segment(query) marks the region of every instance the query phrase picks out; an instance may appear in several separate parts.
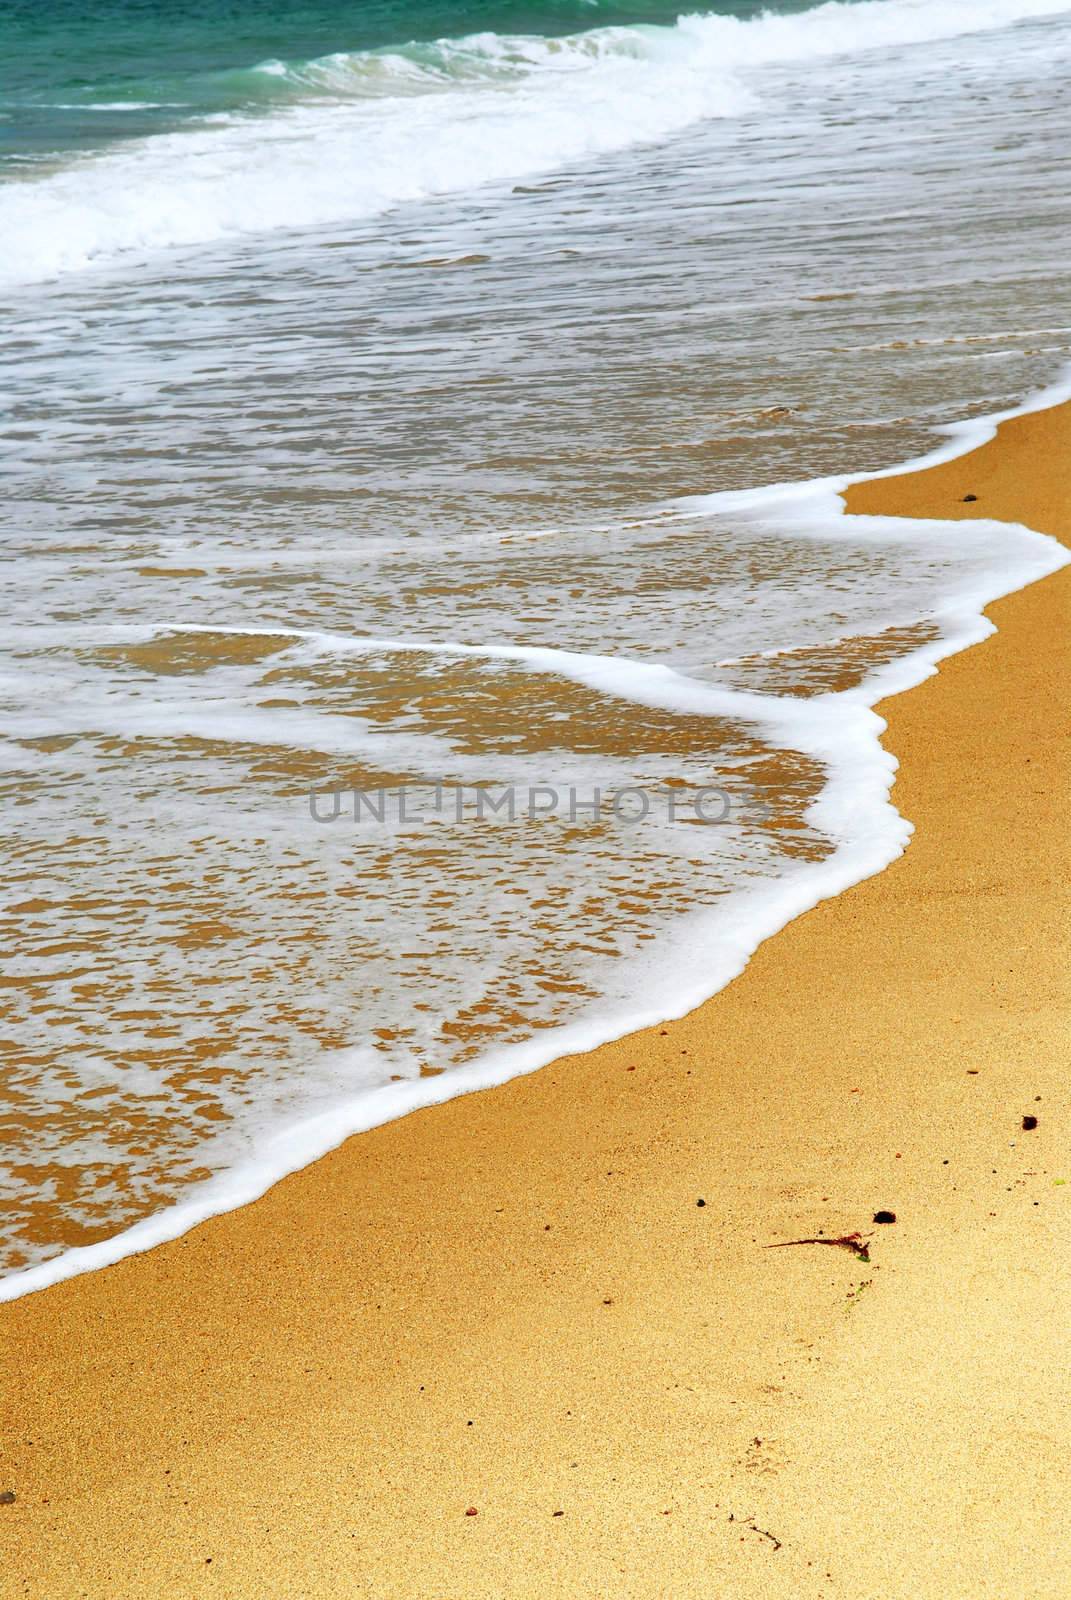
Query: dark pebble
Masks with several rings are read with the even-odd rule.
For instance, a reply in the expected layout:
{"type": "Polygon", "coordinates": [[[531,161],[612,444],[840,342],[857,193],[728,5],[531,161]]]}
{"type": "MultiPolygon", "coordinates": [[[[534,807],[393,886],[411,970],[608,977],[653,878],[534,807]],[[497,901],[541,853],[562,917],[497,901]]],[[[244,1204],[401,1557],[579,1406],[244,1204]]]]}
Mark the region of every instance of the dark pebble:
{"type": "Polygon", "coordinates": [[[976,502],[978,497],[974,494],[971,493],[964,496],[963,499],[964,503],[976,502]]]}
{"type": "Polygon", "coordinates": [[[696,1203],[698,1207],[703,1208],[706,1204],[705,1199],[699,1198],[696,1203]]]}
{"type": "Polygon", "coordinates": [[[891,1224],[896,1222],[896,1214],[888,1210],[878,1210],[873,1217],[873,1222],[880,1224],[891,1224]]]}
{"type": "Polygon", "coordinates": [[[1039,1122],[1037,1117],[1032,1115],[1025,1115],[1022,1119],[1022,1128],[1027,1131],[1035,1130],[1039,1122]]]}
{"type": "Polygon", "coordinates": [[[17,1498],[15,1492],[11,1490],[0,1492],[0,1505],[7,1505],[14,1504],[17,1498]]]}

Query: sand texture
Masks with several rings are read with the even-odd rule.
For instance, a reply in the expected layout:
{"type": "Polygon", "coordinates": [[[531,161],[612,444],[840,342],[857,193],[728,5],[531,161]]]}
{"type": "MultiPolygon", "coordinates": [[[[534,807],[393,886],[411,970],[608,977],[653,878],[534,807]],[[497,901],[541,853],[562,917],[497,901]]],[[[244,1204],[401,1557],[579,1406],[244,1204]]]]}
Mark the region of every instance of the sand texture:
{"type": "MultiPolygon", "coordinates": [[[[515,1596],[900,1600],[1027,1600],[1071,1594],[1071,1057],[1068,1020],[1068,632],[1071,568],[992,607],[1000,632],[882,710],[901,768],[894,799],[918,827],[911,849],[886,872],[799,919],[762,947],[741,979],[688,1018],[365,1134],[256,1202],[151,1253],[3,1307],[0,1490],[0,1595],[48,1600],[205,1596],[489,1600],[515,1596]],[[817,1235],[869,1235],[870,1260],[830,1245],[765,1246],[817,1235]]],[[[1071,537],[1071,411],[1062,407],[1004,424],[995,443],[946,466],[853,489],[852,511],[998,516],[1071,537]]]]}

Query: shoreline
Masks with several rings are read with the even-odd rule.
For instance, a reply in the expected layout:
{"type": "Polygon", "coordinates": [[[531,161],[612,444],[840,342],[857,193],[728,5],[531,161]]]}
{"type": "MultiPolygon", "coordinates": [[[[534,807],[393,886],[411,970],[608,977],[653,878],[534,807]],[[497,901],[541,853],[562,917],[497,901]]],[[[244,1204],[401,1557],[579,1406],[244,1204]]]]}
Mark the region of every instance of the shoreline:
{"type": "MultiPolygon", "coordinates": [[[[473,1597],[534,1594],[872,1596],[1062,1595],[1061,1548],[1068,1429],[1053,1412],[1071,1377],[1058,1300],[1068,1290],[1067,1045],[1066,826],[1066,631],[1071,585],[1067,568],[993,604],[1000,632],[880,709],[901,765],[893,798],[918,831],[906,856],[793,921],[757,949],[744,973],[689,1016],[380,1126],[175,1242],[12,1303],[0,1315],[12,1382],[0,1477],[18,1500],[0,1508],[6,1595],[356,1594],[473,1597]],[[845,1250],[764,1250],[767,1243],[873,1233],[869,1264],[845,1250]],[[869,1217],[887,1207],[899,1221],[874,1228],[869,1217]]],[[[982,448],[852,485],[850,513],[1000,517],[1071,539],[1071,409],[1017,414],[982,448]]]]}
{"type": "MultiPolygon", "coordinates": [[[[277,1184],[328,1155],[349,1139],[419,1110],[502,1085],[573,1054],[585,1053],[680,1018],[711,1000],[744,971],[757,949],[803,913],[890,866],[908,845],[911,830],[892,825],[901,837],[878,864],[865,864],[814,873],[818,892],[786,885],[773,899],[778,909],[772,920],[752,912],[762,930],[744,953],[729,946],[718,983],[711,989],[704,980],[679,1004],[680,995],[625,1018],[583,1019],[497,1050],[446,1074],[382,1086],[358,1099],[279,1129],[265,1140],[265,1148],[277,1151],[274,1162],[264,1153],[192,1187],[185,1197],[109,1236],[0,1277],[0,1305],[173,1241],[214,1217],[255,1202],[277,1184]]],[[[810,515],[820,512],[839,518],[861,486],[917,474],[966,456],[993,440],[1001,424],[1071,401],[1070,367],[1061,376],[1010,410],[948,424],[939,430],[948,440],[904,463],[873,473],[780,484],[700,498],[744,509],[791,500],[810,515]]],[[[957,619],[959,632],[909,656],[893,672],[882,699],[859,701],[871,709],[922,684],[941,662],[989,636],[988,606],[978,595],[957,619]]],[[[453,646],[463,654],[531,658],[570,655],[541,647],[453,646]]],[[[842,759],[835,743],[810,751],[829,765],[831,787],[842,759]]],[[[203,629],[198,625],[175,625],[178,632],[226,631],[242,635],[287,632],[276,628],[203,629]]],[[[719,688],[682,678],[684,692],[715,699],[719,688]]],[[[875,734],[878,759],[874,779],[885,764],[881,737],[885,725],[879,718],[875,734]]],[[[775,714],[764,707],[751,713],[773,724],[775,714]]],[[[858,854],[858,845],[839,846],[837,856],[858,854]]],[[[747,702],[746,693],[728,691],[734,702],[747,702]]],[[[1034,576],[1012,587],[1010,594],[1038,579],[1034,576]]],[[[800,736],[786,729],[789,744],[800,736]]],[[[873,513],[883,515],[880,500],[873,513]]]]}

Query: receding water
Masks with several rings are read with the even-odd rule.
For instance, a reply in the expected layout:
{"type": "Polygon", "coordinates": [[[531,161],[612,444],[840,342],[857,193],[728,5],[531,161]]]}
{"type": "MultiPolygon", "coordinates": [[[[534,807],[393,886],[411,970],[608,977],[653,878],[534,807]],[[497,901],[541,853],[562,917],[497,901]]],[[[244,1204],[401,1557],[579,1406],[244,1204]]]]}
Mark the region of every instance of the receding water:
{"type": "Polygon", "coordinates": [[[886,466],[931,447],[935,424],[1013,406],[1067,362],[1066,10],[1025,0],[868,0],[859,4],[689,17],[655,6],[429,7],[237,7],[15,7],[0,99],[6,611],[0,678],[8,846],[3,870],[8,1009],[4,1266],[10,1270],[107,1237],[230,1170],[284,1168],[287,1131],[315,1112],[348,1127],[391,1114],[492,1059],[499,1074],[690,1003],[720,986],[779,921],[895,855],[907,831],[883,799],[890,775],[867,704],[969,633],[978,603],[1053,564],[1044,543],[991,524],[921,525],[838,519],[829,496],[781,501],[731,492],[886,466]],[[467,796],[417,820],[315,820],[309,789],[433,790],[467,796]],[[476,788],[556,789],[563,803],[539,816],[476,816],[476,788]],[[729,796],[716,826],[663,800],[707,785],[729,796]],[[630,788],[659,798],[639,822],[611,802],[630,788]]]}

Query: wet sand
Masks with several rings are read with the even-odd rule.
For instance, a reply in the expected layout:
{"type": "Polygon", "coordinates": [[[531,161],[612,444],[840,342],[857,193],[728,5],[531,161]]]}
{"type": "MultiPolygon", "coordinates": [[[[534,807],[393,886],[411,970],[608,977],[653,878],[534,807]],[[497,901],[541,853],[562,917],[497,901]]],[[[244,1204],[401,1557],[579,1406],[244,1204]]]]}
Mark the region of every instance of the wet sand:
{"type": "MultiPolygon", "coordinates": [[[[214,1220],[173,1244],[2,1308],[2,1432],[0,1594],[52,1600],[203,1596],[476,1600],[528,1595],[886,1600],[1066,1597],[1071,1373],[1067,744],[1071,568],[990,608],[1001,632],[882,709],[901,768],[894,799],[918,829],[909,852],[886,872],[799,919],[762,947],[741,979],[688,1018],[362,1135],[244,1210],[214,1220]],[[768,1243],[858,1233],[869,1237],[869,1262],[845,1248],[768,1243]]],[[[1006,517],[1071,539],[1071,411],[1064,407],[1005,423],[995,443],[944,467],[856,487],[850,510],[1006,517]]]]}

